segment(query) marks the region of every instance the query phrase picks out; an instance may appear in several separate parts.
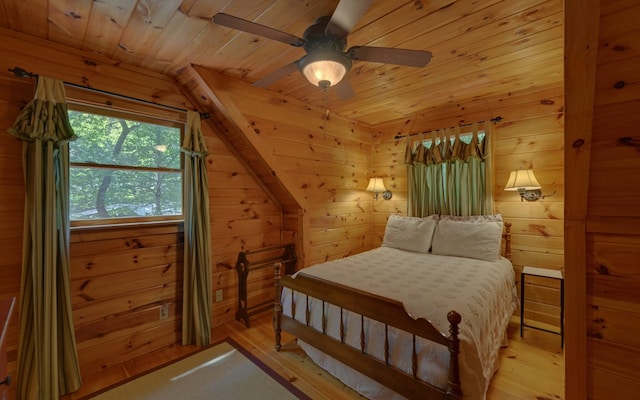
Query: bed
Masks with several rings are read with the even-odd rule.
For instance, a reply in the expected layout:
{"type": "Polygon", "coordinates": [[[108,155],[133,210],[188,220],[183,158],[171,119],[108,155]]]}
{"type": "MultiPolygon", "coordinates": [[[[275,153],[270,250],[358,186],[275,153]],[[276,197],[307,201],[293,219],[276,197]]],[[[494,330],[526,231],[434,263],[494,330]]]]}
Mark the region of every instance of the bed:
{"type": "Polygon", "coordinates": [[[298,338],[298,343],[312,360],[361,394],[372,399],[485,399],[489,383],[498,366],[498,353],[505,340],[506,326],[518,303],[514,272],[510,260],[510,224],[503,224],[501,216],[450,217],[436,215],[423,218],[392,216],[388,220],[382,246],[366,252],[306,268],[293,275],[283,276],[276,265],[276,295],[274,322],[277,351],[281,350],[281,330],[287,331],[298,338]],[[505,256],[499,255],[502,248],[505,256]]]}

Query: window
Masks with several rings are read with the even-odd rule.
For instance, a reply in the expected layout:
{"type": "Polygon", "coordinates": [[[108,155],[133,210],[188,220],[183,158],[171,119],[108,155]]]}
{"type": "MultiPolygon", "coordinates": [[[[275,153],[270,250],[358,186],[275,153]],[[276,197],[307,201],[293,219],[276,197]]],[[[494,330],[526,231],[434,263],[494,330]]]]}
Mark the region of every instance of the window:
{"type": "Polygon", "coordinates": [[[77,137],[75,141],[70,142],[70,218],[73,225],[83,225],[98,220],[102,223],[127,222],[145,220],[181,219],[182,215],[182,187],[181,150],[182,123],[135,116],[128,114],[92,109],[74,107],[69,112],[70,123],[77,137]]]}

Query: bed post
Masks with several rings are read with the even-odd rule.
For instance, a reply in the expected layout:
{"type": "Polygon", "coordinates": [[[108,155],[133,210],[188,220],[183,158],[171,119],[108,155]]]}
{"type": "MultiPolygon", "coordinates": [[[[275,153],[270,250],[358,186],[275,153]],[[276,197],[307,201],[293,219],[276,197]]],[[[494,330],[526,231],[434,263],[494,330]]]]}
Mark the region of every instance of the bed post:
{"type": "Polygon", "coordinates": [[[505,225],[505,231],[504,235],[505,241],[505,258],[506,258],[510,261],[512,261],[511,247],[511,231],[512,223],[508,222],[505,222],[504,227],[505,225]]]}
{"type": "Polygon", "coordinates": [[[281,269],[282,265],[281,262],[274,263],[275,273],[275,283],[274,285],[276,289],[275,299],[274,306],[274,315],[273,319],[275,336],[275,349],[279,352],[281,348],[281,317],[282,313],[281,294],[281,269]]]}
{"type": "Polygon", "coordinates": [[[459,363],[459,348],[460,342],[458,337],[459,331],[458,325],[461,323],[461,315],[455,311],[450,311],[447,316],[450,326],[449,331],[451,335],[448,349],[450,353],[450,362],[446,394],[448,400],[458,400],[462,398],[462,393],[460,380],[459,363]]]}

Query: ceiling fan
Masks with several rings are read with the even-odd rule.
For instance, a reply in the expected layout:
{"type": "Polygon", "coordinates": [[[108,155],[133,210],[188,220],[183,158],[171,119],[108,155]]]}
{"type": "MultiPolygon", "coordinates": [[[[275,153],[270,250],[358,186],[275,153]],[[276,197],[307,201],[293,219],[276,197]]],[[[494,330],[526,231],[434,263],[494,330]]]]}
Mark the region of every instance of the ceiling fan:
{"type": "Polygon", "coordinates": [[[425,67],[433,55],[428,51],[366,46],[354,46],[345,51],[347,43],[347,36],[367,10],[373,0],[341,0],[331,16],[324,16],[319,18],[305,30],[302,38],[282,31],[224,13],[218,13],[213,18],[213,22],[217,24],[282,42],[295,47],[301,47],[308,53],[294,62],[286,65],[257,81],[252,84],[259,87],[266,87],[298,70],[306,77],[309,82],[325,90],[334,86],[338,95],[342,100],[353,96],[354,92],[346,76],[352,65],[352,61],[366,61],[418,67],[425,67]]]}

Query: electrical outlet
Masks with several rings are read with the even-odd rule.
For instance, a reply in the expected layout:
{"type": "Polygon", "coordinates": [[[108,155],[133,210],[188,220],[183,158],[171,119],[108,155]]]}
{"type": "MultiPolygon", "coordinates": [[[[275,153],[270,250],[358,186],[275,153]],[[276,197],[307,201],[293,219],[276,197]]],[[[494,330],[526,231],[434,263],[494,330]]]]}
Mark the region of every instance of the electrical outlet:
{"type": "Polygon", "coordinates": [[[223,299],[223,290],[221,289],[217,289],[215,293],[215,301],[217,302],[221,302],[223,299]]]}
{"type": "Polygon", "coordinates": [[[161,320],[165,320],[168,319],[169,315],[169,307],[167,303],[163,303],[160,307],[159,319],[161,320]]]}

